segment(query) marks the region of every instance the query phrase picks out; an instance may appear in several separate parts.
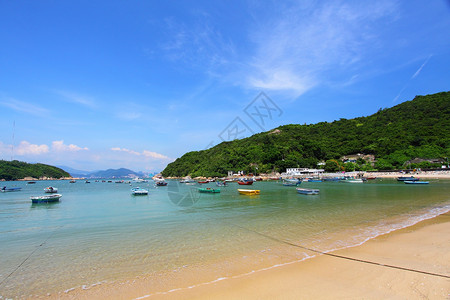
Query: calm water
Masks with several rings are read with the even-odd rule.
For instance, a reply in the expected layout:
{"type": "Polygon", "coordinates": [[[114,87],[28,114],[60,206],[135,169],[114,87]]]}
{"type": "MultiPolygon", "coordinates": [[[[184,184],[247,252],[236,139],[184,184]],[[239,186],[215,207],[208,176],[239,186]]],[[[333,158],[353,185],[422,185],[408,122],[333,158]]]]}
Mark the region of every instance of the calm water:
{"type": "MultiPolygon", "coordinates": [[[[203,264],[217,264],[224,261],[234,262],[259,254],[258,261],[249,262],[250,269],[264,261],[266,265],[304,259],[308,254],[304,251],[294,250],[270,237],[325,251],[356,245],[378,235],[407,226],[450,210],[450,181],[432,179],[429,185],[407,185],[391,179],[384,179],[362,184],[332,182],[314,183],[302,183],[302,187],[320,188],[320,195],[310,196],[296,194],[295,187],[284,187],[278,182],[257,182],[249,188],[261,189],[261,196],[242,196],[237,193],[238,185],[234,183],[222,188],[220,194],[198,194],[196,188],[170,180],[167,187],[154,187],[152,181],[133,185],[149,189],[149,196],[131,196],[129,184],[78,181],[72,184],[67,181],[43,181],[30,185],[25,182],[1,182],[0,185],[23,187],[21,192],[0,193],[0,297],[26,296],[62,292],[72,288],[87,287],[97,283],[119,281],[140,276],[203,264]],[[60,203],[32,205],[29,196],[43,194],[43,189],[50,185],[57,187],[63,196],[60,203]]],[[[218,267],[217,276],[222,275],[218,267]]],[[[205,186],[216,186],[211,183],[205,186]]]]}

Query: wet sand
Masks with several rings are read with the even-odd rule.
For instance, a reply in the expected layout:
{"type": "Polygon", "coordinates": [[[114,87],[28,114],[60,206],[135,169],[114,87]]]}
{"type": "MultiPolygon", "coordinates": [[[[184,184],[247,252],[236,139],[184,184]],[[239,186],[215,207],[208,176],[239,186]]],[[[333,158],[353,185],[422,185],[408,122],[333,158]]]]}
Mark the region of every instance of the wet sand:
{"type": "Polygon", "coordinates": [[[161,276],[158,280],[146,278],[137,278],[125,283],[104,284],[85,290],[76,290],[52,296],[61,299],[69,298],[78,299],[425,299],[448,299],[450,294],[450,212],[432,219],[421,222],[413,226],[378,237],[359,246],[332,252],[333,256],[322,255],[303,261],[267,269],[244,275],[229,276],[222,280],[210,280],[217,277],[214,273],[214,267],[200,272],[182,272],[169,276],[161,276]]]}

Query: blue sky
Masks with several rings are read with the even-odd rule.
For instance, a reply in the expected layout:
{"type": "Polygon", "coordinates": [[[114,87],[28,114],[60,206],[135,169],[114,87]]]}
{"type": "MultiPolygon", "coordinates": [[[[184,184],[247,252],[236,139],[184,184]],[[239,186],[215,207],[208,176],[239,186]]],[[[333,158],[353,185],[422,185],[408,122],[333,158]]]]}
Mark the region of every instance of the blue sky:
{"type": "Polygon", "coordinates": [[[166,3],[159,1],[19,1],[0,1],[0,158],[67,166],[88,171],[124,167],[137,171],[161,171],[167,164],[188,151],[201,150],[221,142],[291,123],[304,124],[370,115],[380,108],[391,107],[416,96],[450,90],[450,2],[445,0],[413,1],[173,1],[166,3]]]}

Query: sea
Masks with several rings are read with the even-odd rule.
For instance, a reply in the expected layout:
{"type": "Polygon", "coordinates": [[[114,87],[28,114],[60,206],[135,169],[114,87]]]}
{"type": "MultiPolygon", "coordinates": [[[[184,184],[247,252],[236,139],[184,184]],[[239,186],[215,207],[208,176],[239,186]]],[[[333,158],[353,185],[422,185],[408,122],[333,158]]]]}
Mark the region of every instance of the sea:
{"type": "MultiPolygon", "coordinates": [[[[450,211],[450,180],[434,179],[427,185],[408,185],[393,179],[375,179],[362,184],[335,182],[304,182],[298,187],[320,189],[319,195],[301,195],[292,187],[283,186],[280,181],[255,182],[252,186],[239,186],[236,182],[220,188],[221,192],[213,194],[199,193],[197,188],[216,187],[214,183],[190,185],[169,179],[167,186],[156,187],[152,180],[136,183],[114,179],[70,182],[66,180],[27,182],[0,182],[0,187],[22,187],[21,191],[0,193],[0,299],[25,298],[81,292],[102,284],[122,284],[138,278],[156,278],[160,283],[165,275],[168,282],[174,272],[214,268],[211,281],[252,273],[256,271],[311,258],[322,253],[359,245],[373,238],[417,223],[450,211]],[[30,196],[44,195],[44,187],[54,186],[62,196],[59,202],[47,204],[32,204],[30,196]],[[260,195],[248,196],[238,194],[237,188],[260,189],[260,195]],[[130,189],[137,186],[150,190],[147,196],[132,196],[130,189]]],[[[164,285],[155,285],[155,289],[140,296],[144,298],[154,293],[165,293],[164,285]]],[[[203,284],[203,276],[191,279],[190,285],[203,284]]],[[[171,290],[184,287],[167,285],[171,290]]]]}

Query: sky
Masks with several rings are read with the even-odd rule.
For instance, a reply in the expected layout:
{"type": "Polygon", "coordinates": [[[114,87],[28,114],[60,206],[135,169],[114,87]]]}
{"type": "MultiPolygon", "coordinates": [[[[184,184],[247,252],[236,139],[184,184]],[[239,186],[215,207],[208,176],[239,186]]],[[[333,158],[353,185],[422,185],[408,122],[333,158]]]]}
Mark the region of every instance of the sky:
{"type": "Polygon", "coordinates": [[[221,142],[245,137],[286,124],[308,124],[371,115],[380,109],[394,106],[415,97],[450,90],[450,1],[443,0],[379,1],[302,1],[219,1],[106,1],[2,0],[0,4],[0,159],[42,163],[89,171],[124,167],[135,171],[158,172],[186,152],[206,149],[221,142]]]}

